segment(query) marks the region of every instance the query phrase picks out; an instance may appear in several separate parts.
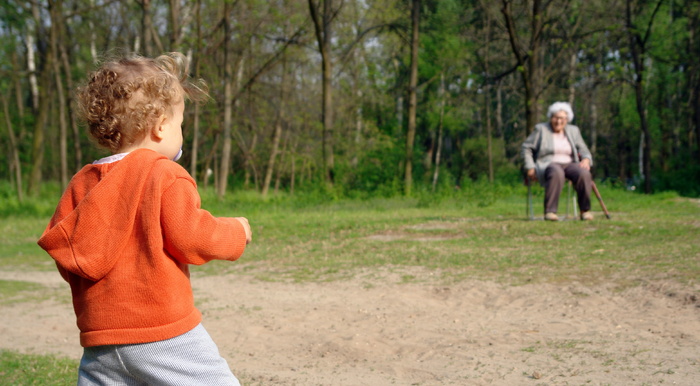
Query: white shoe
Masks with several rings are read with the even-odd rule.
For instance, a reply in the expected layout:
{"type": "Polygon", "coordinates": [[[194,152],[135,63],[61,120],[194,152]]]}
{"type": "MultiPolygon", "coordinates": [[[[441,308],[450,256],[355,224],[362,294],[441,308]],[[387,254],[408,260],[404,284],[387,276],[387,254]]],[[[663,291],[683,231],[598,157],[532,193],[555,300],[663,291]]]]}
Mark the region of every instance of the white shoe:
{"type": "Polygon", "coordinates": [[[588,221],[593,220],[594,216],[593,218],[593,214],[587,211],[585,212],[581,212],[581,214],[580,216],[582,221],[588,221]]]}
{"type": "Polygon", "coordinates": [[[556,213],[550,212],[549,212],[545,214],[544,219],[548,221],[559,221],[559,219],[556,213]]]}

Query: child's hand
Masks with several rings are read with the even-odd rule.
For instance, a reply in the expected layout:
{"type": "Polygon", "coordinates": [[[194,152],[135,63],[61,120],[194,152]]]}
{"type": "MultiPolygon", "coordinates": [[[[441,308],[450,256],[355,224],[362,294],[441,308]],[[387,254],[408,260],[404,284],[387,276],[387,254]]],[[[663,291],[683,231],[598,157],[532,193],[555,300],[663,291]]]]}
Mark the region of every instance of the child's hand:
{"type": "Polygon", "coordinates": [[[246,244],[250,243],[252,239],[252,231],[248,222],[247,218],[243,217],[236,217],[235,219],[239,221],[243,226],[245,231],[246,237],[246,244]]]}

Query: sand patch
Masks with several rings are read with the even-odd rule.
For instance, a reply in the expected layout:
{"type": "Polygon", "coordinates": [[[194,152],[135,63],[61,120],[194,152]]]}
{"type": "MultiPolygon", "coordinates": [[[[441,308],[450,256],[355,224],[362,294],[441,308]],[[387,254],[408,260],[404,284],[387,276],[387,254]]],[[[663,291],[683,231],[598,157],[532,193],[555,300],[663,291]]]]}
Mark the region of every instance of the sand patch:
{"type": "MultiPolygon", "coordinates": [[[[431,279],[431,272],[417,267],[405,270],[361,270],[348,280],[318,283],[263,282],[250,275],[201,276],[194,272],[192,280],[197,302],[204,315],[204,324],[244,385],[485,385],[560,384],[659,384],[694,385],[700,376],[700,310],[696,296],[700,291],[697,285],[682,286],[661,281],[649,282],[622,290],[613,282],[590,287],[578,283],[511,286],[472,280],[449,285],[431,279]],[[407,273],[425,280],[419,284],[400,282],[407,273]]],[[[39,304],[22,303],[5,306],[0,317],[0,333],[3,337],[0,347],[32,353],[55,353],[79,358],[78,336],[66,286],[65,299],[50,299],[39,304]]],[[[4,272],[0,278],[47,283],[48,287],[63,286],[58,273],[25,275],[4,272]]]]}

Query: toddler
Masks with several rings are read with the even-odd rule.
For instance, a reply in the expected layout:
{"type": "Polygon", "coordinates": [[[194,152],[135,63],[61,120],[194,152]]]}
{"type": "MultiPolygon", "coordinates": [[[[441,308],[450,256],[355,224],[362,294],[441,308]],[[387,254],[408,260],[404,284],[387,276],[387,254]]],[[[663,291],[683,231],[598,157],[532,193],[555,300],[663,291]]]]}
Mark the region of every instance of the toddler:
{"type": "Polygon", "coordinates": [[[132,55],[107,61],[89,77],[87,84],[78,91],[79,110],[97,144],[110,150],[112,155],[84,167],[73,177],[39,243],[56,262],[60,274],[70,285],[83,353],[79,369],[79,385],[240,385],[201,323],[201,313],[194,307],[188,264],[200,265],[215,259],[236,261],[252,238],[247,218],[216,218],[200,207],[200,199],[195,182],[183,167],[175,162],[182,152],[182,125],[185,99],[201,100],[208,97],[204,88],[188,80],[187,58],[179,52],[152,59],[132,55]]]}

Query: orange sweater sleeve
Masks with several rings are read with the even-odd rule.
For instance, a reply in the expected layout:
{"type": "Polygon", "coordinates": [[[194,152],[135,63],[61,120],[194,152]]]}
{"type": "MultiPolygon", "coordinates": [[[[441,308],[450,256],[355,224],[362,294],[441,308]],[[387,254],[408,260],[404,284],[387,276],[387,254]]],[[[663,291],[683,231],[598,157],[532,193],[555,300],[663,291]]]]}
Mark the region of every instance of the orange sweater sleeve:
{"type": "Polygon", "coordinates": [[[163,192],[161,203],[161,224],[163,231],[164,247],[168,254],[181,263],[199,265],[215,259],[236,261],[242,254],[246,245],[246,235],[242,224],[234,218],[216,217],[201,208],[200,198],[194,182],[185,178],[178,178],[163,192]]]}

